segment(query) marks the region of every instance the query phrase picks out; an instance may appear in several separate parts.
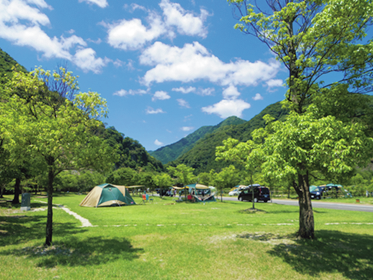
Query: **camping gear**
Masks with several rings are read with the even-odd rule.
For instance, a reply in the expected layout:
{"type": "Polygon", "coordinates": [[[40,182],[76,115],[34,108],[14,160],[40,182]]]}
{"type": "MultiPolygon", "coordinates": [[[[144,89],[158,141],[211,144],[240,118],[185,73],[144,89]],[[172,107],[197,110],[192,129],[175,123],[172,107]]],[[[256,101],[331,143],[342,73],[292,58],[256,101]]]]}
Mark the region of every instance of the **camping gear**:
{"type": "Polygon", "coordinates": [[[194,189],[194,197],[196,202],[216,202],[216,200],[214,196],[215,192],[212,191],[217,190],[213,187],[211,188],[207,186],[200,184],[190,184],[184,187],[187,188],[188,188],[190,194],[194,189]]]}
{"type": "Polygon", "coordinates": [[[125,186],[121,186],[105,183],[100,185],[96,186],[91,190],[80,204],[80,206],[94,207],[103,206],[115,206],[134,205],[136,204],[130,195],[126,187],[125,186]]]}

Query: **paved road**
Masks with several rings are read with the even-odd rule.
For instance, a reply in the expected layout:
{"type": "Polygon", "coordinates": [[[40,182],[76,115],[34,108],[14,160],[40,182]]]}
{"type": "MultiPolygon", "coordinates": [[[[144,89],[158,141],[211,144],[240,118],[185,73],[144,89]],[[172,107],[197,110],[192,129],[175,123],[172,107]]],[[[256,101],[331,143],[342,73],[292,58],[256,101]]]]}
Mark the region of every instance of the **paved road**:
{"type": "MultiPolygon", "coordinates": [[[[348,204],[346,203],[332,203],[326,202],[312,201],[312,207],[315,208],[325,208],[339,210],[359,211],[368,212],[373,212],[373,206],[367,205],[348,204]]],[[[298,201],[294,200],[286,200],[274,199],[273,198],[272,203],[282,204],[284,205],[299,206],[298,201]]],[[[237,201],[237,197],[223,197],[223,200],[237,201]]],[[[244,203],[249,203],[247,202],[241,202],[244,203]]]]}

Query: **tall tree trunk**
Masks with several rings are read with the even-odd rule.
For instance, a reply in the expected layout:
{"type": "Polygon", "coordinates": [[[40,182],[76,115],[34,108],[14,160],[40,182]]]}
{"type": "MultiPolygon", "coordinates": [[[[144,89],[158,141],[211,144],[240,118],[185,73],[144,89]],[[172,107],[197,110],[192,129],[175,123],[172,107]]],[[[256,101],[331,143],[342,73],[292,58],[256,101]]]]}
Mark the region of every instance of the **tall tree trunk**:
{"type": "Polygon", "coordinates": [[[312,205],[309,190],[308,172],[304,175],[298,174],[298,184],[295,188],[299,198],[299,205],[300,209],[299,216],[299,227],[298,236],[302,238],[309,239],[314,239],[314,221],[312,205]]]}
{"type": "MultiPolygon", "coordinates": [[[[47,189],[48,203],[47,221],[46,228],[46,238],[45,245],[49,246],[52,244],[53,224],[53,187],[54,175],[55,177],[53,166],[49,165],[48,176],[48,185],[47,189]]],[[[52,160],[48,163],[53,162],[54,164],[54,160],[52,160]]]]}
{"type": "Polygon", "coordinates": [[[3,185],[0,187],[0,198],[3,198],[3,194],[4,190],[5,189],[3,185]]]}
{"type": "Polygon", "coordinates": [[[20,186],[21,180],[20,178],[16,178],[15,186],[13,187],[15,187],[15,191],[13,201],[12,199],[12,204],[19,204],[20,202],[19,198],[20,192],[20,186]]]}

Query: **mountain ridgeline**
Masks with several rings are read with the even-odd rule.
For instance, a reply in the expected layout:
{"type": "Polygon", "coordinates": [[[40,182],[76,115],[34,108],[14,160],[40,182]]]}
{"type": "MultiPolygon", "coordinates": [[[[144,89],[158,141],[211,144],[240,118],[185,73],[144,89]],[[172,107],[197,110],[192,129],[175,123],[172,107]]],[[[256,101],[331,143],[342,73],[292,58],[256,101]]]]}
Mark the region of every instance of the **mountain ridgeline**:
{"type": "Polygon", "coordinates": [[[160,148],[155,151],[149,152],[151,156],[152,156],[159,160],[164,164],[175,160],[182,155],[183,155],[192,149],[199,140],[203,138],[208,134],[217,131],[222,128],[228,126],[232,126],[245,123],[246,121],[234,116],[233,116],[226,119],[217,125],[213,126],[204,126],[173,144],[168,145],[160,148]]]}
{"type": "Polygon", "coordinates": [[[262,117],[267,114],[269,114],[277,120],[283,120],[288,113],[288,110],[284,109],[281,104],[278,102],[268,106],[260,113],[250,120],[240,124],[223,126],[213,132],[206,134],[195,143],[194,146],[175,160],[167,164],[174,166],[182,164],[195,168],[195,174],[199,174],[201,172],[208,172],[212,169],[219,171],[229,164],[226,162],[219,162],[215,161],[215,153],[216,147],[222,145],[222,141],[230,137],[243,141],[251,140],[251,132],[258,128],[265,127],[265,122],[262,117]]]}

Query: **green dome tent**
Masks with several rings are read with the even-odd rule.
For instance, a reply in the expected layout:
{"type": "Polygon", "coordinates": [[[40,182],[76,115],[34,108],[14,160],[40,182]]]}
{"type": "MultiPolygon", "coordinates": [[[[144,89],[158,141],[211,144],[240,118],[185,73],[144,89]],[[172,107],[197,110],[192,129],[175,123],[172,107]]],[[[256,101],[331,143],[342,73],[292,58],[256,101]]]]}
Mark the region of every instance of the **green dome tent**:
{"type": "Polygon", "coordinates": [[[91,190],[80,204],[80,206],[92,207],[105,206],[113,206],[132,205],[136,204],[130,195],[126,187],[125,186],[121,186],[106,183],[96,186],[91,190]]]}

